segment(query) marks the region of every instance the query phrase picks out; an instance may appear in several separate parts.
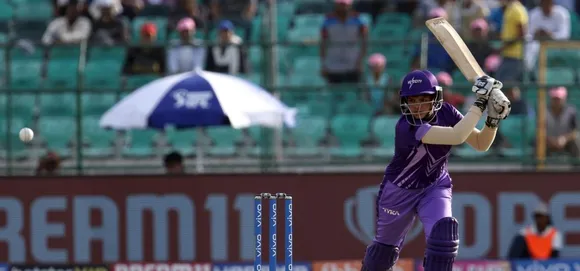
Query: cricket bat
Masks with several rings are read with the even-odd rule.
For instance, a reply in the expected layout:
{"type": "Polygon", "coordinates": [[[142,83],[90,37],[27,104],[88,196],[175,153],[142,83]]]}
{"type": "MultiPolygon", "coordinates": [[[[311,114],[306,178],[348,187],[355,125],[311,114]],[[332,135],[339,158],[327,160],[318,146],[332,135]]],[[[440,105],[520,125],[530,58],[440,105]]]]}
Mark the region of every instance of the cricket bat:
{"type": "Polygon", "coordinates": [[[449,23],[446,19],[440,17],[438,18],[430,19],[426,21],[426,25],[438,40],[441,44],[465,77],[472,82],[478,77],[486,75],[475,59],[465,43],[454,28],[449,23]]]}

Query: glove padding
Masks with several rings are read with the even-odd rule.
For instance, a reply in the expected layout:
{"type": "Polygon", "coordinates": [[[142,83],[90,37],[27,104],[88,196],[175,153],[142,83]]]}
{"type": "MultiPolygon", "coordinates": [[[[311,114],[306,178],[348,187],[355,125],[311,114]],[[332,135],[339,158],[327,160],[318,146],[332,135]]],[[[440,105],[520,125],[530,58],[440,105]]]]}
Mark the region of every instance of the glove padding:
{"type": "Polygon", "coordinates": [[[489,98],[490,95],[493,89],[497,89],[500,90],[503,86],[503,84],[499,81],[489,76],[485,75],[476,79],[472,88],[472,90],[478,97],[489,98]]]}
{"type": "Polygon", "coordinates": [[[491,93],[490,97],[488,101],[487,108],[488,118],[487,116],[486,124],[488,127],[495,128],[499,125],[499,121],[507,118],[511,110],[511,103],[504,93],[499,89],[494,88],[491,93]]]}

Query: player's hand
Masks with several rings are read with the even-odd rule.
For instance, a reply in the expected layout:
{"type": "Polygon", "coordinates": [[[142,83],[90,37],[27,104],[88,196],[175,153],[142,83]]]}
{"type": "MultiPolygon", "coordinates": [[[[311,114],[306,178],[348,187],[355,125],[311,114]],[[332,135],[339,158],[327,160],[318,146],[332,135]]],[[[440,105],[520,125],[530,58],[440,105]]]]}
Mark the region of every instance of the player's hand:
{"type": "Polygon", "coordinates": [[[489,76],[485,75],[476,79],[472,88],[472,90],[478,97],[482,96],[485,98],[489,98],[490,95],[492,91],[492,89],[496,89],[500,90],[503,86],[503,84],[499,81],[489,76]]]}
{"type": "Polygon", "coordinates": [[[488,115],[487,119],[485,123],[487,127],[493,128],[497,128],[499,124],[500,120],[506,119],[511,111],[511,103],[502,91],[494,88],[490,96],[487,107],[488,115]]]}

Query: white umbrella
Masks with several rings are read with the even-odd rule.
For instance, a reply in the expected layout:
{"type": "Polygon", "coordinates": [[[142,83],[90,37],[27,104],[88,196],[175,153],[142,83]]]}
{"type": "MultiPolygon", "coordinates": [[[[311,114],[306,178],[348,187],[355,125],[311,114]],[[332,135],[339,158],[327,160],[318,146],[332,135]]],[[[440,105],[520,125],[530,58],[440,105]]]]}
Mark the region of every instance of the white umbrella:
{"type": "Polygon", "coordinates": [[[296,109],[288,107],[261,87],[249,81],[230,75],[205,71],[197,71],[168,76],[154,81],[139,88],[117,103],[102,116],[100,122],[101,127],[121,130],[155,128],[162,129],[169,125],[178,128],[186,128],[206,126],[229,125],[237,129],[258,125],[270,127],[280,127],[284,124],[289,127],[294,127],[295,121],[296,109]]]}

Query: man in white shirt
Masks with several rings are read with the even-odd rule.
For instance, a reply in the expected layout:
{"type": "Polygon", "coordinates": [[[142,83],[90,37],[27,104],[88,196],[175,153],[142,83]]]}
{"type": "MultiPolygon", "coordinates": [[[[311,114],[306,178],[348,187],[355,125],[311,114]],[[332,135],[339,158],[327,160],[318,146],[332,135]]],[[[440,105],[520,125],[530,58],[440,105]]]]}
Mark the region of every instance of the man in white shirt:
{"type": "Polygon", "coordinates": [[[528,44],[525,57],[526,61],[526,68],[530,71],[534,69],[539,51],[540,44],[537,40],[566,40],[570,39],[571,31],[570,15],[567,9],[559,5],[554,4],[552,0],[541,0],[539,6],[532,9],[529,18],[529,22],[528,33],[526,37],[530,41],[528,44]]]}
{"type": "Polygon", "coordinates": [[[202,41],[195,39],[193,36],[196,30],[196,26],[193,19],[185,17],[178,22],[176,31],[179,31],[180,39],[171,41],[167,56],[167,60],[168,72],[172,74],[197,70],[201,70],[205,64],[206,49],[205,48],[202,41]]]}
{"type": "Polygon", "coordinates": [[[69,3],[67,7],[65,16],[63,16],[56,18],[50,22],[42,38],[42,43],[46,45],[57,44],[72,44],[79,43],[84,40],[88,39],[91,33],[91,23],[89,19],[84,17],[81,17],[78,5],[75,3],[69,3]]]}

